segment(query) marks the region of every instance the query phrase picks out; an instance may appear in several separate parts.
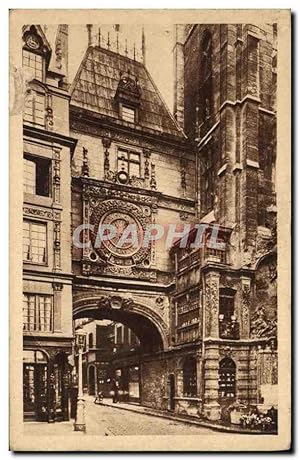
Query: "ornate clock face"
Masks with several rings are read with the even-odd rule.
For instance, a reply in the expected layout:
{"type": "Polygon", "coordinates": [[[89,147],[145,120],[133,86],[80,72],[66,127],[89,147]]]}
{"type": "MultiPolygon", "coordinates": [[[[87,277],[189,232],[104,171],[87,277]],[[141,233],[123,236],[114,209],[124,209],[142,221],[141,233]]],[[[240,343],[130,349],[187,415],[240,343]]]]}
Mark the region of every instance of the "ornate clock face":
{"type": "Polygon", "coordinates": [[[120,211],[110,211],[102,217],[99,224],[110,224],[117,234],[106,241],[105,239],[102,243],[111,253],[119,257],[129,257],[135,254],[140,249],[142,242],[142,230],[138,221],[131,214],[120,211]],[[129,225],[134,230],[131,232],[127,232],[127,237],[125,232],[129,225]]]}
{"type": "Polygon", "coordinates": [[[132,203],[115,199],[100,201],[94,199],[90,201],[90,216],[89,221],[94,227],[94,231],[90,233],[91,242],[93,249],[90,253],[87,253],[89,260],[101,265],[102,263],[103,270],[107,272],[128,274],[132,273],[132,266],[149,266],[151,258],[151,246],[143,247],[143,241],[146,225],[151,222],[151,212],[145,208],[132,203]],[[99,241],[98,237],[103,233],[107,235],[107,239],[103,239],[99,241]],[[101,229],[101,225],[106,225],[106,227],[101,229]]]}
{"type": "Polygon", "coordinates": [[[32,34],[28,34],[26,38],[26,43],[28,47],[35,50],[39,49],[40,45],[40,42],[38,37],[32,34]]]}

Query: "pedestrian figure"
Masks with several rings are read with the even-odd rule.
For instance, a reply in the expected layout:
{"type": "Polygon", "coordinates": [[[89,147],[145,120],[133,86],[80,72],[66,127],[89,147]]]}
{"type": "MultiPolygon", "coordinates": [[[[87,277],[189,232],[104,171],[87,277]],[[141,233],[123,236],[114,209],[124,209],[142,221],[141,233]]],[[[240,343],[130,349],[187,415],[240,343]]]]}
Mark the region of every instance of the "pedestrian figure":
{"type": "Polygon", "coordinates": [[[94,401],[95,404],[101,404],[103,401],[103,392],[101,391],[99,391],[94,401]]]}
{"type": "Polygon", "coordinates": [[[118,383],[117,379],[113,379],[112,382],[113,399],[113,403],[117,403],[119,399],[119,381],[118,383]]]}

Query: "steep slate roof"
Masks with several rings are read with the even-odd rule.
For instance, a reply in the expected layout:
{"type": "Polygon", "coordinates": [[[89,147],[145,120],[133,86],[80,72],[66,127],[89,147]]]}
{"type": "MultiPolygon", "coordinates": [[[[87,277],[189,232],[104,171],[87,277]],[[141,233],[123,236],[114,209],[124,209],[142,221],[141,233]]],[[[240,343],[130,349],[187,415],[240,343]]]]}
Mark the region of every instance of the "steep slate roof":
{"type": "MultiPolygon", "coordinates": [[[[115,93],[120,79],[120,72],[126,72],[130,71],[130,74],[137,78],[141,91],[138,126],[158,132],[179,137],[183,139],[185,136],[166,106],[157,88],[145,66],[141,63],[111,51],[98,46],[90,46],[87,50],[73,83],[71,89],[71,105],[81,107],[93,111],[121,122],[117,105],[114,100],[115,93]]],[[[128,126],[133,125],[122,120],[122,124],[128,126]]]]}

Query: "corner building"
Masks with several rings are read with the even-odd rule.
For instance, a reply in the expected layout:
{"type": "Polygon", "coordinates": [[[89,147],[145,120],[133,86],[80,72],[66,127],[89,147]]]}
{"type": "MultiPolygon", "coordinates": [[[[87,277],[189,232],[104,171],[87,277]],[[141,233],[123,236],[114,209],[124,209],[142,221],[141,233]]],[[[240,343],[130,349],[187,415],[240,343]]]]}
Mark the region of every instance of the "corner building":
{"type": "Polygon", "coordinates": [[[57,420],[69,420],[69,405],[68,401],[70,378],[70,370],[67,357],[72,353],[73,332],[72,323],[72,279],[70,226],[71,188],[70,161],[77,141],[69,136],[69,98],[66,68],[67,25],[58,27],[53,45],[49,43],[42,27],[33,25],[23,27],[23,74],[26,87],[23,116],[23,162],[24,166],[23,181],[23,345],[23,395],[25,420],[32,420],[53,422],[57,420]]]}

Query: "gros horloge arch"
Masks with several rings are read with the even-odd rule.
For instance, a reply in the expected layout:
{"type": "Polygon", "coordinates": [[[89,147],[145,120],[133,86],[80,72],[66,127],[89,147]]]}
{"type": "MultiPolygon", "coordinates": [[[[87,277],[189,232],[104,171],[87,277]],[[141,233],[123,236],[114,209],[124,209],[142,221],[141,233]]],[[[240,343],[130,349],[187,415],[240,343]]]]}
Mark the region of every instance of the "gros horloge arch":
{"type": "Polygon", "coordinates": [[[146,305],[134,301],[130,299],[115,295],[100,295],[97,297],[91,297],[87,295],[73,301],[73,319],[87,318],[91,318],[99,320],[106,319],[122,323],[131,329],[140,341],[142,351],[146,353],[151,353],[161,351],[165,351],[168,347],[167,325],[161,316],[150,307],[146,305]]]}

